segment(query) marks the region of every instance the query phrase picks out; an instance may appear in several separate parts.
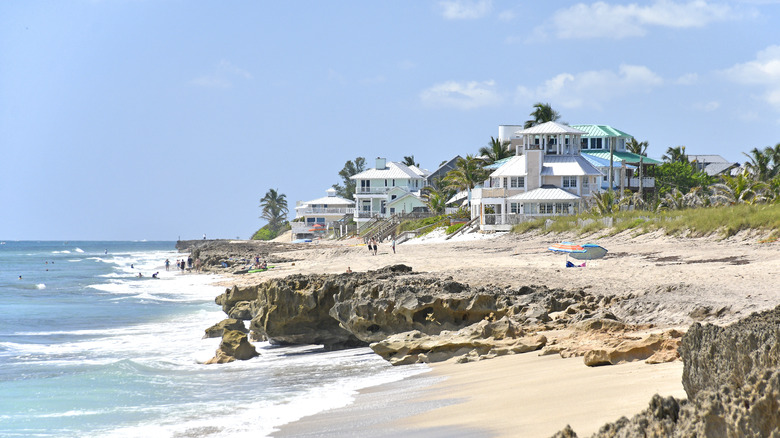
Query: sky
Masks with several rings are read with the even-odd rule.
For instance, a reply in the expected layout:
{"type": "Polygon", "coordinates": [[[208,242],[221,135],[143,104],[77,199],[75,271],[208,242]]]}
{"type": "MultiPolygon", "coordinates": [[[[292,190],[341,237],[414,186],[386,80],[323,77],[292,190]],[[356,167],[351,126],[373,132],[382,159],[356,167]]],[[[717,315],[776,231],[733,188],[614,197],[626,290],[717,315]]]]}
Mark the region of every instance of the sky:
{"type": "Polygon", "coordinates": [[[259,201],[271,187],[286,195],[292,219],[296,202],[320,198],[335,182],[346,161],[363,156],[371,168],[377,156],[400,162],[408,154],[431,172],[452,156],[473,154],[498,134],[498,124],[524,124],[537,101],[551,104],[568,124],[606,124],[649,142],[648,156],[659,159],[669,147],[685,146],[687,154],[719,154],[731,161],[745,162],[743,152],[780,143],[780,0],[729,1],[675,0],[633,2],[460,0],[344,1],[57,0],[4,0],[0,10],[0,240],[165,240],[211,238],[248,238],[263,225],[259,201]]]}

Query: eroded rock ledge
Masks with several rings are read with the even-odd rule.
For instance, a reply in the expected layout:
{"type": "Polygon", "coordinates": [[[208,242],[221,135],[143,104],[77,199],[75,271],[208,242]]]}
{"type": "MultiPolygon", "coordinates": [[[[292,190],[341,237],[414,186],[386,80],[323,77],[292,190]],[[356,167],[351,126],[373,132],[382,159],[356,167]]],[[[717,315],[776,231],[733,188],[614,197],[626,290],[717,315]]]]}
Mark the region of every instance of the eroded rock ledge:
{"type": "Polygon", "coordinates": [[[640,328],[622,323],[606,309],[620,300],[616,297],[591,295],[581,290],[569,291],[538,286],[507,287],[491,286],[476,288],[444,278],[414,272],[406,265],[392,265],[373,272],[326,275],[293,275],[247,287],[233,287],[215,299],[230,318],[248,321],[252,339],[262,339],[278,344],[321,344],[331,349],[368,345],[378,354],[393,364],[442,361],[457,356],[466,361],[545,348],[545,354],[558,353],[565,356],[581,356],[594,349],[601,351],[592,361],[591,366],[646,359],[661,349],[672,351],[656,361],[675,360],[679,335],[659,334],[632,338],[629,346],[617,341],[616,333],[633,332],[640,328]],[[544,333],[574,326],[584,327],[571,335],[550,338],[544,333]]]}
{"type": "MultiPolygon", "coordinates": [[[[772,310],[754,314],[726,328],[710,325],[694,324],[683,337],[679,351],[684,362],[683,385],[688,396],[688,401],[655,395],[646,410],[629,419],[625,417],[602,427],[594,436],[599,438],[642,437],[761,437],[780,438],[780,305],[772,310]]],[[[554,436],[558,437],[577,437],[576,433],[569,426],[554,436]]]]}

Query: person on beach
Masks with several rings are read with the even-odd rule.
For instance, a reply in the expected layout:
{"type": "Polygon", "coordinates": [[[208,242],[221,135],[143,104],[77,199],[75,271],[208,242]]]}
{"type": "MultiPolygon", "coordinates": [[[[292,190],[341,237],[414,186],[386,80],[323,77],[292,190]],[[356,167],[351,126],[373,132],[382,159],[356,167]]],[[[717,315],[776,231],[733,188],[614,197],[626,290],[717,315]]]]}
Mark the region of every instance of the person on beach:
{"type": "Polygon", "coordinates": [[[373,239],[369,239],[367,242],[367,246],[370,254],[372,254],[373,248],[373,239]]]}
{"type": "Polygon", "coordinates": [[[186,263],[184,259],[181,260],[180,268],[183,274],[185,271],[186,267],[186,263]]]}
{"type": "Polygon", "coordinates": [[[374,240],[373,243],[373,255],[377,255],[378,245],[376,240],[374,240]]]}
{"type": "Polygon", "coordinates": [[[142,273],[139,272],[138,274],[138,278],[142,278],[143,277],[142,273]]]}
{"type": "Polygon", "coordinates": [[[393,236],[392,243],[392,250],[394,255],[396,252],[395,248],[396,246],[396,242],[394,237],[393,236]]]}
{"type": "Polygon", "coordinates": [[[159,272],[154,272],[156,273],[152,274],[152,278],[157,279],[158,277],[159,272]]]}
{"type": "Polygon", "coordinates": [[[165,261],[165,265],[166,271],[169,271],[170,263],[169,259],[166,259],[165,261]]]}
{"type": "Polygon", "coordinates": [[[353,272],[349,266],[346,271],[346,273],[351,273],[353,272]]]}
{"type": "Polygon", "coordinates": [[[191,256],[188,256],[187,262],[187,266],[188,268],[192,268],[193,260],[191,256]]]}
{"type": "Polygon", "coordinates": [[[199,257],[195,261],[195,267],[197,272],[199,272],[201,271],[201,267],[202,263],[199,257]]]}

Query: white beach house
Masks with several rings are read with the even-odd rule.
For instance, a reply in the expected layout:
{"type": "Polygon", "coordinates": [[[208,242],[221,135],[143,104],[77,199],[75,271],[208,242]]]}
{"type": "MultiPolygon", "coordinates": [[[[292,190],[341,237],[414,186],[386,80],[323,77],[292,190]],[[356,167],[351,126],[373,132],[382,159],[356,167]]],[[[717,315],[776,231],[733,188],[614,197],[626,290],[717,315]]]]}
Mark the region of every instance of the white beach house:
{"type": "Polygon", "coordinates": [[[530,217],[573,214],[583,208],[584,202],[598,191],[602,173],[580,154],[580,149],[585,132],[572,127],[554,122],[549,122],[526,129],[515,125],[502,125],[499,129],[499,139],[511,141],[517,155],[509,159],[492,172],[482,188],[473,190],[471,218],[480,217],[480,229],[501,231],[508,230],[514,225],[530,217]]]}
{"type": "Polygon", "coordinates": [[[376,216],[383,217],[388,217],[394,214],[404,214],[427,209],[426,205],[420,197],[420,190],[427,185],[427,177],[429,172],[414,166],[408,166],[399,162],[388,161],[384,158],[377,158],[375,167],[355,175],[350,178],[356,182],[355,195],[355,209],[354,218],[359,226],[376,216]]]}
{"type": "Polygon", "coordinates": [[[325,230],[332,228],[334,222],[338,221],[346,215],[352,215],[354,211],[354,201],[346,199],[336,196],[336,190],[332,188],[325,191],[327,196],[308,201],[298,201],[295,208],[296,216],[296,221],[291,222],[293,238],[298,239],[314,237],[314,232],[310,230],[316,225],[321,227],[325,230]]]}

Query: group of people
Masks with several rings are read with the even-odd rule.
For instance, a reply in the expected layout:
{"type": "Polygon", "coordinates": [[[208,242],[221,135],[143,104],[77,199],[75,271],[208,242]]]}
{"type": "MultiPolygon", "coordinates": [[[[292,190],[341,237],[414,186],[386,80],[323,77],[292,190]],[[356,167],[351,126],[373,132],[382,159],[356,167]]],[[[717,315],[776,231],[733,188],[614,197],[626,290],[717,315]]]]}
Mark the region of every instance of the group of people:
{"type": "MultiPolygon", "coordinates": [[[[375,255],[377,255],[378,247],[378,243],[376,239],[375,238],[371,238],[367,240],[366,239],[366,244],[369,250],[370,254],[375,255]]],[[[394,236],[392,240],[391,247],[394,255],[396,252],[396,242],[394,236]]]]}
{"type": "Polygon", "coordinates": [[[267,262],[264,260],[260,261],[260,257],[256,255],[255,260],[254,265],[253,265],[255,269],[267,269],[267,262]]]}
{"type": "MultiPolygon", "coordinates": [[[[176,269],[183,272],[187,269],[192,269],[193,265],[193,260],[191,256],[186,259],[176,260],[176,269]]],[[[165,265],[166,271],[169,271],[170,267],[170,260],[166,258],[165,265]]]]}

